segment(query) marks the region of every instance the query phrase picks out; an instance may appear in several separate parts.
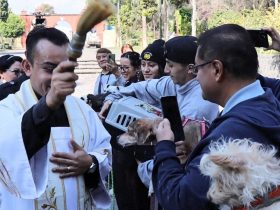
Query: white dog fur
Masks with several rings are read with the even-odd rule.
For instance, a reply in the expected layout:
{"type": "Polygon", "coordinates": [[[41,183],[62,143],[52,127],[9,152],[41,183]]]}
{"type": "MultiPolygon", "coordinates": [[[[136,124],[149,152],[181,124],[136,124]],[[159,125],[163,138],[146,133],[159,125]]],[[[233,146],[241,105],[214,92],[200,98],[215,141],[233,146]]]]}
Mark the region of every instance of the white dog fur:
{"type": "MultiPolygon", "coordinates": [[[[210,152],[202,157],[200,164],[200,169],[203,174],[211,177],[211,182],[207,197],[214,203],[220,206],[220,209],[230,209],[233,207],[237,207],[244,206],[248,208],[252,205],[249,204],[257,197],[261,197],[272,190],[275,187],[280,185],[280,161],[275,156],[277,152],[276,148],[271,146],[265,146],[259,143],[253,142],[248,139],[239,139],[226,141],[222,139],[220,141],[214,142],[210,145],[210,152]]],[[[280,209],[280,200],[267,207],[262,207],[259,209],[272,210],[280,209]]]]}

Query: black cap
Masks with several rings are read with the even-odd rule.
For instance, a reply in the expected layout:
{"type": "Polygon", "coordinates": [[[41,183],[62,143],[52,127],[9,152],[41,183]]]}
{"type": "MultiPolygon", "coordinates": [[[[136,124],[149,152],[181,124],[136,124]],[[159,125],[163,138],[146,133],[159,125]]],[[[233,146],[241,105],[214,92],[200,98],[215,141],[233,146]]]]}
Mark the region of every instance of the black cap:
{"type": "Polygon", "coordinates": [[[8,69],[9,69],[11,65],[17,61],[20,62],[22,62],[23,59],[19,56],[16,56],[8,54],[8,55],[1,56],[0,59],[0,72],[4,72],[8,69]]]}
{"type": "Polygon", "coordinates": [[[147,46],[142,52],[141,55],[141,59],[143,60],[152,61],[156,63],[164,69],[166,63],[164,55],[164,47],[165,41],[161,39],[157,39],[159,40],[156,40],[152,43],[147,46]]]}
{"type": "Polygon", "coordinates": [[[165,58],[166,58],[174,62],[185,64],[194,64],[195,60],[196,53],[198,45],[197,44],[197,38],[192,36],[178,36],[168,40],[165,44],[165,58]]]}

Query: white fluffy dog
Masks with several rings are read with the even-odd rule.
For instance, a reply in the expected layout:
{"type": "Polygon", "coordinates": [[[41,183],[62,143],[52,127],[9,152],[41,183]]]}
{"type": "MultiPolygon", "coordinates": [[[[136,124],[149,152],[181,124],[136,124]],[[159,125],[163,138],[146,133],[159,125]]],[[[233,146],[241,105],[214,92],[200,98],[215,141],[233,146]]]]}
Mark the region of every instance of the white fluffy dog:
{"type": "Polygon", "coordinates": [[[200,169],[203,174],[211,177],[211,182],[207,197],[214,203],[220,206],[220,209],[238,209],[243,206],[249,209],[259,209],[272,210],[280,209],[280,194],[276,198],[265,200],[266,194],[270,198],[271,192],[280,185],[280,160],[275,157],[277,150],[271,146],[265,146],[261,144],[253,142],[247,139],[228,140],[221,140],[210,145],[210,153],[203,156],[200,163],[200,169]],[[260,204],[256,201],[257,197],[261,199],[260,204]]]}

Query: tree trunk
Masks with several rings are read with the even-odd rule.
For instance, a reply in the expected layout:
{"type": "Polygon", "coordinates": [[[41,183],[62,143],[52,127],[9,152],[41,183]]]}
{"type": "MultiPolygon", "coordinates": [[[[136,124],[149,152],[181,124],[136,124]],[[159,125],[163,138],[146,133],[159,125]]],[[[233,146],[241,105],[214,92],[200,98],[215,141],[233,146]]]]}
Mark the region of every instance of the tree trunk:
{"type": "Polygon", "coordinates": [[[155,37],[157,37],[156,32],[156,22],[155,17],[154,15],[152,19],[153,29],[153,38],[154,40],[158,38],[155,37]]]}
{"type": "Polygon", "coordinates": [[[142,15],[142,45],[144,49],[147,45],[147,27],[146,16],[142,15]]]}
{"type": "Polygon", "coordinates": [[[160,20],[159,24],[160,32],[160,37],[158,38],[162,39],[163,37],[163,23],[162,25],[163,19],[163,15],[162,10],[163,0],[159,0],[159,22],[160,20]]]}
{"type": "Polygon", "coordinates": [[[169,5],[167,0],[165,0],[165,5],[166,9],[165,7],[166,13],[166,19],[165,20],[166,24],[165,39],[166,40],[170,39],[169,38],[169,5]]]}
{"type": "Polygon", "coordinates": [[[196,4],[196,0],[192,0],[192,17],[191,21],[192,29],[192,36],[196,36],[196,27],[197,15],[196,4]]]}
{"type": "Polygon", "coordinates": [[[120,0],[118,0],[117,5],[117,39],[116,37],[117,46],[120,47],[122,46],[122,39],[121,28],[120,13],[120,0]]]}
{"type": "Polygon", "coordinates": [[[164,39],[167,40],[168,40],[168,24],[167,9],[167,5],[166,0],[163,0],[163,17],[164,23],[163,21],[164,33],[164,39]]]}

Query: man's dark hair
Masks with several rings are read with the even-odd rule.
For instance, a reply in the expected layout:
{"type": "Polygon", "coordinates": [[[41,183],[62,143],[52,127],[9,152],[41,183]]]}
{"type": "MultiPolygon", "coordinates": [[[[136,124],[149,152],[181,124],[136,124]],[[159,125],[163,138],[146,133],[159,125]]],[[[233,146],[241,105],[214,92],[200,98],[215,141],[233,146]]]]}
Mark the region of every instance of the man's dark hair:
{"type": "Polygon", "coordinates": [[[109,49],[105,48],[99,48],[96,53],[96,54],[100,53],[104,53],[111,54],[112,53],[109,49]]]}
{"type": "Polygon", "coordinates": [[[256,50],[248,32],[242,27],[238,25],[232,24],[225,24],[209,30],[204,33],[199,37],[198,42],[199,46],[198,55],[199,58],[205,61],[220,60],[223,64],[226,71],[237,78],[247,79],[251,79],[256,78],[257,73],[258,69],[258,58],[256,50]]]}
{"type": "Polygon", "coordinates": [[[65,34],[61,31],[55,28],[35,27],[28,35],[26,41],[26,57],[29,62],[33,65],[34,52],[38,42],[43,39],[47,40],[54,44],[58,46],[62,46],[67,44],[68,42],[69,44],[69,40],[65,34]]]}

